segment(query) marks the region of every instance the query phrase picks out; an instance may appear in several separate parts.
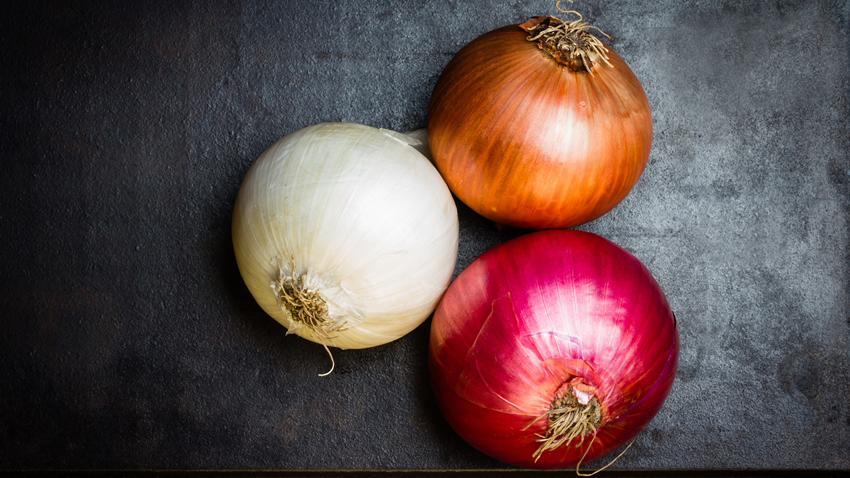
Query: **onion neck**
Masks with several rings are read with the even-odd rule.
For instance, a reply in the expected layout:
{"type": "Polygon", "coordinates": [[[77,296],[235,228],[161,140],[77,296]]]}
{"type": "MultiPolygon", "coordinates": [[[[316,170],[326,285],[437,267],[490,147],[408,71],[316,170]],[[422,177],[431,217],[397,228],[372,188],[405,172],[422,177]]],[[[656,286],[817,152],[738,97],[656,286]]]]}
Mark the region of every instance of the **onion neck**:
{"type": "Polygon", "coordinates": [[[596,27],[582,21],[582,17],[577,11],[562,11],[566,13],[572,13],[578,16],[577,20],[566,22],[556,17],[551,16],[543,17],[534,17],[529,21],[519,25],[528,33],[527,41],[536,42],[539,48],[547,53],[561,65],[575,72],[591,72],[595,64],[599,62],[612,66],[608,59],[607,49],[600,39],[588,32],[593,28],[604,36],[610,39],[608,35],[596,27]]]}
{"type": "Polygon", "coordinates": [[[596,388],[585,384],[580,380],[574,380],[559,389],[547,413],[548,418],[546,432],[537,440],[541,445],[532,456],[537,460],[545,451],[551,451],[576,440],[575,446],[581,446],[588,435],[594,436],[602,420],[602,407],[595,394],[596,388]]]}

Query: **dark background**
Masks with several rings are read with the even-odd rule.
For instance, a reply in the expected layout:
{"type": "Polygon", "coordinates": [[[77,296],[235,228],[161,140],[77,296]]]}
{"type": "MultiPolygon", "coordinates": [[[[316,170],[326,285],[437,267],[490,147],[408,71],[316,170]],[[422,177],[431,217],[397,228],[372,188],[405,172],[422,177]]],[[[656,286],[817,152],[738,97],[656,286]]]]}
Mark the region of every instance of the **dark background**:
{"type": "MultiPolygon", "coordinates": [[[[403,131],[424,126],[430,93],[440,71],[459,48],[483,32],[543,14],[558,14],[552,1],[309,1],[265,2],[26,2],[7,7],[0,20],[0,240],[0,398],[0,470],[43,469],[252,470],[505,469],[461,441],[443,420],[432,398],[426,368],[428,321],[405,338],[375,349],[336,352],[336,372],[319,379],[330,363],[322,347],[290,335],[255,304],[237,271],[230,238],[231,209],[242,177],[256,156],[281,136],[316,122],[347,121],[403,131]]],[[[580,228],[605,236],[637,255],[657,277],[678,317],[682,347],[677,381],[664,407],[614,469],[850,469],[850,102],[850,3],[835,1],[577,1],[570,5],[614,38],[612,44],[641,80],[653,109],[654,141],[648,167],[630,196],[609,214],[580,228]]],[[[458,273],[484,250],[526,231],[497,228],[459,204],[461,230],[458,273]]]]}

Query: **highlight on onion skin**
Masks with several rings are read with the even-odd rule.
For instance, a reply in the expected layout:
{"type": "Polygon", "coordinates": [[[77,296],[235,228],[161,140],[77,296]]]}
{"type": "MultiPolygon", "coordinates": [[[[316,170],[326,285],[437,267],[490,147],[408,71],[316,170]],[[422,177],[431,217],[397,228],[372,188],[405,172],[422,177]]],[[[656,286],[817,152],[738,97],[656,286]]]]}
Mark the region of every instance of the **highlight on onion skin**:
{"type": "Polygon", "coordinates": [[[659,285],[639,260],[615,244],[599,236],[576,230],[549,230],[524,235],[487,251],[460,273],[441,301],[432,320],[429,350],[429,373],[438,406],[453,429],[473,447],[505,463],[526,468],[565,468],[592,461],[624,445],[652,421],[671,389],[677,368],[679,340],[675,318],[659,285]],[[554,407],[572,399],[571,411],[597,414],[594,419],[574,424],[554,407]],[[556,442],[566,434],[564,426],[583,433],[565,443],[556,442]]]}
{"type": "Polygon", "coordinates": [[[569,227],[585,223],[604,215],[624,199],[636,183],[645,168],[651,147],[652,125],[649,103],[640,82],[619,55],[607,47],[608,62],[594,61],[589,72],[583,70],[580,59],[559,60],[532,41],[530,31],[543,21],[554,17],[537,17],[524,24],[505,26],[478,37],[462,48],[450,61],[437,80],[428,109],[428,136],[435,163],[454,194],[474,211],[498,223],[532,229],[569,227]]]}

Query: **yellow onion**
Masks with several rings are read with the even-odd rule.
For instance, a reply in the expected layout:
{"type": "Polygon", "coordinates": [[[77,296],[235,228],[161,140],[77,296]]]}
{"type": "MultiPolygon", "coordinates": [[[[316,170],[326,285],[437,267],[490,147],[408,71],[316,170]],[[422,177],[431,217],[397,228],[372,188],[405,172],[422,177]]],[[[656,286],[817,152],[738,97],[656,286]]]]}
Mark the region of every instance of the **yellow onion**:
{"type": "Polygon", "coordinates": [[[247,171],[235,203],[232,227],[233,243],[239,270],[251,293],[263,310],[293,333],[328,347],[361,348],[376,346],[400,338],[422,323],[434,310],[453,274],[458,248],[458,217],[453,197],[436,169],[414,146],[418,140],[400,133],[357,124],[331,123],[311,126],[285,136],[265,151],[247,171]]]}
{"type": "Polygon", "coordinates": [[[650,150],[652,131],[650,107],[641,84],[621,57],[590,33],[592,27],[578,19],[568,23],[554,17],[536,17],[526,23],[499,28],[472,40],[451,59],[436,82],[428,112],[428,138],[435,163],[454,194],[474,211],[498,223],[528,228],[557,228],[578,225],[602,216],[626,197],[643,173],[650,150]]]}

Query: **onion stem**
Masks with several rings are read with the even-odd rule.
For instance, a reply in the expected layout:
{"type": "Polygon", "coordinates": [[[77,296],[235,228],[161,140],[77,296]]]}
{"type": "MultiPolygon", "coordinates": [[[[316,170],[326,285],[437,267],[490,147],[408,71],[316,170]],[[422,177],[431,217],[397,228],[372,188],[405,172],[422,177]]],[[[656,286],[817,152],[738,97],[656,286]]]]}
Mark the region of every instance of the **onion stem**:
{"type": "Polygon", "coordinates": [[[593,28],[610,40],[610,36],[602,30],[583,21],[583,17],[579,12],[572,10],[563,10],[556,5],[560,12],[574,14],[579,18],[570,22],[566,22],[556,17],[542,17],[538,21],[534,20],[521,25],[528,33],[527,41],[538,41],[538,47],[548,53],[557,61],[575,71],[586,71],[592,73],[594,62],[600,60],[609,66],[613,67],[608,58],[606,46],[596,37],[588,32],[593,28]]]}

